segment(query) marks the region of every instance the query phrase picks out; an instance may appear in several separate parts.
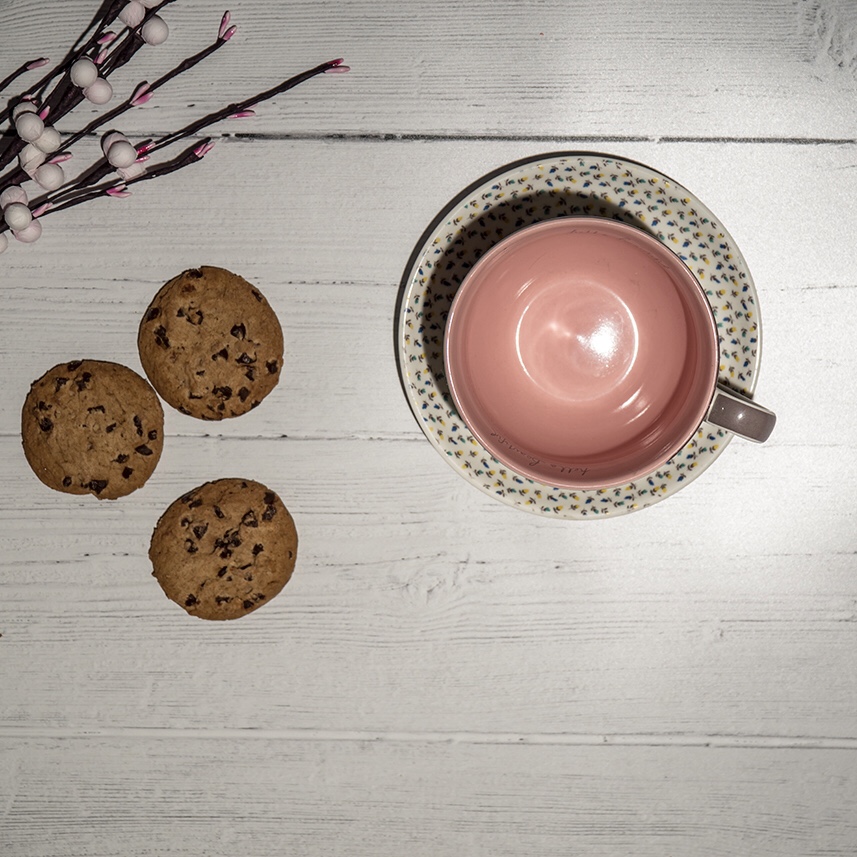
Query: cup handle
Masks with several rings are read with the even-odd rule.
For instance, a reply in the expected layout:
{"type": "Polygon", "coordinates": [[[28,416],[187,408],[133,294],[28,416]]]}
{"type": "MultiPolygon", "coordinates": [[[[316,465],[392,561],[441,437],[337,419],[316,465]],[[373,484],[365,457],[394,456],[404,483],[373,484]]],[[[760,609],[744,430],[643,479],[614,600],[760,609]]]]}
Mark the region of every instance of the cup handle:
{"type": "Polygon", "coordinates": [[[770,437],[776,422],[776,415],[771,411],[757,404],[746,397],[718,384],[707,419],[711,423],[750,441],[763,442],[770,437]]]}

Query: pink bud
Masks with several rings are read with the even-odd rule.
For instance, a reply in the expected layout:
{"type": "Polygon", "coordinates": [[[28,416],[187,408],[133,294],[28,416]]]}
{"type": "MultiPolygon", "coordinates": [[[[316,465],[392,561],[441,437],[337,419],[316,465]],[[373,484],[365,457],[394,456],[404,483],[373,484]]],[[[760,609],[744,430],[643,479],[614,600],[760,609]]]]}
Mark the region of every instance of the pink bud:
{"type": "Polygon", "coordinates": [[[149,91],[150,89],[148,82],[143,82],[135,90],[130,102],[132,106],[139,106],[147,102],[153,97],[154,93],[149,91]]]}
{"type": "Polygon", "coordinates": [[[212,150],[215,144],[213,141],[210,141],[199,145],[193,152],[196,157],[201,159],[212,150]]]}
{"type": "Polygon", "coordinates": [[[142,156],[151,150],[154,144],[150,141],[138,144],[136,148],[137,150],[138,156],[142,156]]]}
{"type": "Polygon", "coordinates": [[[340,65],[344,62],[344,58],[338,58],[331,61],[330,62],[331,65],[336,66],[340,65]]]}
{"type": "Polygon", "coordinates": [[[52,203],[47,202],[32,211],[33,218],[38,218],[52,207],[52,203]]]}
{"type": "Polygon", "coordinates": [[[109,188],[104,192],[108,195],[115,198],[126,198],[130,196],[131,192],[126,190],[126,185],[122,184],[115,187],[109,188]]]}
{"type": "Polygon", "coordinates": [[[231,19],[231,15],[229,11],[225,11],[222,17],[220,25],[218,34],[218,38],[222,39],[224,34],[227,29],[231,19]]]}
{"type": "Polygon", "coordinates": [[[94,64],[98,65],[102,64],[108,55],[108,51],[105,49],[98,53],[94,60],[94,64]]]}
{"type": "Polygon", "coordinates": [[[117,38],[117,34],[112,31],[107,31],[99,38],[97,43],[102,45],[111,43],[117,38]]]}
{"type": "Polygon", "coordinates": [[[49,63],[49,59],[43,57],[30,62],[27,66],[27,70],[33,70],[40,67],[47,65],[49,63]]]}
{"type": "Polygon", "coordinates": [[[238,28],[234,25],[229,27],[226,31],[222,33],[219,38],[224,42],[230,40],[235,34],[238,28]]]}
{"type": "Polygon", "coordinates": [[[229,116],[226,118],[233,119],[240,119],[252,117],[256,115],[255,111],[251,109],[247,109],[236,113],[229,116]]]}
{"type": "Polygon", "coordinates": [[[51,109],[49,105],[45,105],[38,113],[39,117],[43,120],[45,120],[49,114],[51,109]]]}
{"type": "Polygon", "coordinates": [[[49,160],[48,163],[59,164],[69,160],[73,157],[72,153],[67,152],[65,153],[61,153],[56,155],[49,160]]]}
{"type": "Polygon", "coordinates": [[[324,73],[334,74],[345,73],[350,72],[350,66],[340,65],[338,66],[334,66],[326,69],[324,73]]]}

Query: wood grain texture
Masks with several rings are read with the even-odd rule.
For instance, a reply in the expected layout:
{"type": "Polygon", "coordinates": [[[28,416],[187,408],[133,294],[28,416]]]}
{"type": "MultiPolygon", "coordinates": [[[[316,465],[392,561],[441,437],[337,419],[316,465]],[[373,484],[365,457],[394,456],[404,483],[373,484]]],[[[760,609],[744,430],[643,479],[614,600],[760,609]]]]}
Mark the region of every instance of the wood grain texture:
{"type": "MultiPolygon", "coordinates": [[[[816,511],[827,523],[781,509],[786,479],[764,480],[764,473],[788,474],[792,447],[742,448],[736,443],[699,482],[657,507],[615,522],[569,523],[538,518],[501,506],[462,482],[426,444],[408,441],[317,441],[169,438],[156,479],[122,505],[71,500],[42,488],[20,460],[8,479],[19,488],[0,547],[19,562],[7,575],[1,612],[0,723],[85,729],[104,726],[280,728],[595,734],[625,733],[856,738],[854,652],[857,639],[852,512],[831,502],[816,511]],[[279,492],[295,517],[302,542],[295,576],[281,596],[255,615],[222,626],[193,619],[166,600],[151,576],[146,551],[155,520],[172,499],[205,479],[223,475],[257,477],[279,492]],[[723,504],[723,479],[732,487],[731,503],[723,504]]],[[[812,462],[821,492],[830,448],[815,450],[812,462]]],[[[3,439],[3,461],[15,460],[17,440],[3,439]]],[[[841,455],[855,479],[853,448],[841,455]]]]}
{"type": "Polygon", "coordinates": [[[183,735],[147,743],[121,738],[0,742],[0,849],[15,857],[115,857],[137,857],[246,854],[255,857],[293,855],[507,855],[511,857],[581,854],[603,857],[698,857],[752,855],[756,857],[851,857],[857,838],[853,808],[857,790],[853,755],[823,751],[469,745],[372,742],[297,742],[271,740],[271,736],[202,738],[183,735]]]}
{"type": "MultiPolygon", "coordinates": [[[[505,855],[851,857],[857,850],[857,530],[849,491],[857,479],[853,325],[857,304],[853,238],[857,204],[857,8],[851,0],[621,0],[316,3],[240,0],[230,7],[239,35],[204,67],[180,79],[119,125],[131,137],[161,133],[323,60],[344,55],[352,74],[320,78],[260,108],[257,119],[221,124],[216,149],[193,169],[136,187],[133,195],[47,216],[38,245],[12,247],[0,260],[0,848],[1,857],[87,857],[505,855]],[[662,505],[614,521],[564,522],[515,511],[465,484],[424,439],[399,387],[393,341],[395,303],[406,261],[427,224],[462,188],[504,163],[556,150],[601,151],[649,164],[695,192],[729,230],[747,260],[759,293],[764,342],[757,396],[780,414],[776,433],[764,447],[734,440],[711,469],[662,505]],[[260,408],[241,418],[212,425],[167,410],[165,453],[153,478],[140,492],[112,503],[51,493],[31,474],[19,446],[19,411],[30,383],[55,363],[82,357],[116,360],[140,371],[135,335],[141,313],[167,278],[199,264],[223,265],[257,283],[279,314],[287,342],[284,380],[260,408]],[[301,538],[296,575],[277,600],[234,624],[196,621],[166,599],[151,574],[146,550],[154,522],[173,499],[205,480],[232,475],[257,479],[277,490],[295,517],[301,538]]],[[[0,54],[8,67],[40,55],[58,57],[94,11],[93,0],[0,3],[0,54]]],[[[166,7],[172,37],[113,79],[122,94],[214,39],[222,9],[200,0],[182,0],[166,7]]],[[[94,137],[83,140],[70,167],[98,155],[94,137]]]]}
{"type": "MultiPolygon", "coordinates": [[[[386,3],[364,0],[320,5],[309,0],[279,4],[242,1],[229,5],[240,31],[227,48],[194,73],[181,77],[146,107],[123,118],[126,134],[171,130],[185,123],[190,105],[201,114],[262,90],[284,78],[334,57],[344,56],[354,70],[350,79],[318,79],[264,107],[253,124],[224,128],[222,133],[389,135],[511,137],[541,135],[630,137],[857,138],[852,104],[857,84],[857,12],[850,0],[714,0],[663,0],[657,3],[545,0],[534,5],[505,0],[386,3]]],[[[7,0],[0,9],[0,50],[10,66],[44,55],[59,57],[94,14],[92,0],[69,0],[50,13],[38,0],[7,0]]],[[[141,54],[114,78],[116,90],[129,93],[141,79],[152,79],[214,39],[222,8],[199,2],[181,2],[164,11],[173,33],[164,45],[141,54]]]]}

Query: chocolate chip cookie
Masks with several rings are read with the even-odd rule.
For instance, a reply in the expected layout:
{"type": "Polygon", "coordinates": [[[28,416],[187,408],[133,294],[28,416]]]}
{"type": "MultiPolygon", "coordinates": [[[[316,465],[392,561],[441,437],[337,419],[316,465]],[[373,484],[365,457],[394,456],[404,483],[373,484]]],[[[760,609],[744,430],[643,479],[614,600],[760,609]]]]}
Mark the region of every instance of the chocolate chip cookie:
{"type": "Polygon", "coordinates": [[[183,272],[162,286],[143,316],[138,333],[138,345],[142,365],[153,386],[165,401],[183,413],[205,420],[218,420],[243,414],[260,404],[278,382],[283,361],[283,335],[277,316],[261,292],[241,277],[221,268],[205,266],[183,272]]]}
{"type": "Polygon", "coordinates": [[[203,484],[173,502],[159,520],[152,535],[149,552],[154,574],[167,596],[192,615],[209,620],[237,619],[257,609],[277,595],[291,578],[297,555],[298,537],[293,518],[277,494],[256,481],[228,478],[203,484]]]}
{"type": "Polygon", "coordinates": [[[113,499],[129,494],[143,485],[154,471],[162,453],[164,418],[162,407],[155,392],[145,379],[129,368],[120,364],[93,360],[77,360],[55,366],[32,384],[22,410],[22,440],[26,459],[40,480],[53,489],[72,494],[92,494],[101,499],[113,499]]]}

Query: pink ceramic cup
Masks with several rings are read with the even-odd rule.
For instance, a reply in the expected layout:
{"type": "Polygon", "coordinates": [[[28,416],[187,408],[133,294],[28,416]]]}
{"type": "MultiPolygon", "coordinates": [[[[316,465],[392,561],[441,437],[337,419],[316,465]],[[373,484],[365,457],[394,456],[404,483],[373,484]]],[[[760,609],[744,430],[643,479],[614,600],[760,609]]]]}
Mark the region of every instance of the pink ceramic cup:
{"type": "Polygon", "coordinates": [[[719,349],[715,319],[704,290],[683,261],[656,238],[629,224],[598,217],[561,217],[523,228],[495,245],[469,271],[453,301],[447,323],[444,346],[446,377],[458,412],[478,441],[499,461],[519,473],[549,485],[582,489],[624,485],[657,469],[683,448],[705,420],[754,441],[765,441],[774,427],[775,414],[718,385],[719,349]]]}

